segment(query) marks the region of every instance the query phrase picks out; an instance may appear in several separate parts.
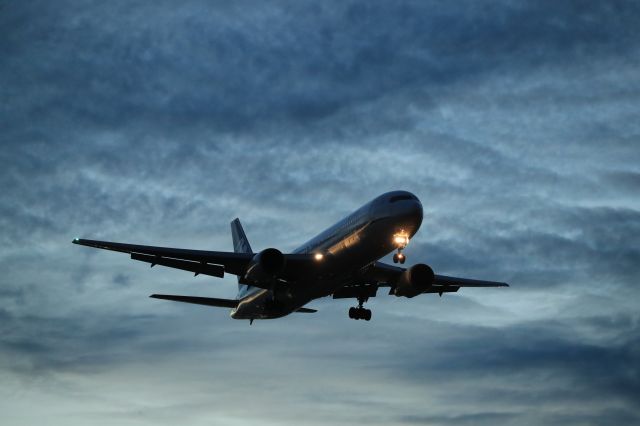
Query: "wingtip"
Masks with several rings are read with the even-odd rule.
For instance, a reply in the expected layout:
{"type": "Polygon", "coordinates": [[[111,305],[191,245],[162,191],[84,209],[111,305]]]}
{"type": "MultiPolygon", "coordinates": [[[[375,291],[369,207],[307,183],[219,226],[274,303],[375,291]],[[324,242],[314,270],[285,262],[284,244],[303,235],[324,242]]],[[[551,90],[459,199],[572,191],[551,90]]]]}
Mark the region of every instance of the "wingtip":
{"type": "Polygon", "coordinates": [[[73,244],[79,244],[81,241],[81,239],[76,237],[76,239],[75,237],[72,241],[73,244]]]}

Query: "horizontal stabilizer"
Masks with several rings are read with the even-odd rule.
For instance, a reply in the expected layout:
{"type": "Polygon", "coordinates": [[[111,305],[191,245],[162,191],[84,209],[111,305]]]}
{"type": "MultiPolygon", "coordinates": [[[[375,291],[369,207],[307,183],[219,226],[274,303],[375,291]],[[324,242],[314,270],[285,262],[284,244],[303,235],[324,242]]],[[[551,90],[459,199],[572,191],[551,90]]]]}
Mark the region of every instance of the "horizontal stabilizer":
{"type": "Polygon", "coordinates": [[[187,296],[173,295],[153,294],[149,297],[153,298],[174,301],[195,304],[217,307],[232,308],[237,307],[239,300],[225,299],[213,298],[201,297],[187,296]]]}

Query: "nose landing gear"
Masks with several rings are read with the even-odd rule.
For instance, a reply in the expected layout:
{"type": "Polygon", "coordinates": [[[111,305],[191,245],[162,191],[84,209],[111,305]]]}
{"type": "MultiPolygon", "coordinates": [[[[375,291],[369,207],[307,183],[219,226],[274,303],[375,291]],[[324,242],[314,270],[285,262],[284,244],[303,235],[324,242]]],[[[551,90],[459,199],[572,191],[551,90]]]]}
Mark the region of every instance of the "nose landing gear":
{"type": "Polygon", "coordinates": [[[409,237],[404,230],[400,232],[393,235],[393,241],[397,248],[397,253],[394,254],[393,258],[393,262],[396,263],[404,264],[406,260],[406,256],[401,251],[407,246],[409,241],[409,237]]]}
{"type": "Polygon", "coordinates": [[[357,320],[362,319],[368,321],[371,319],[372,314],[371,310],[363,308],[363,304],[367,299],[358,299],[359,304],[358,307],[351,307],[348,312],[349,318],[357,320]]]}

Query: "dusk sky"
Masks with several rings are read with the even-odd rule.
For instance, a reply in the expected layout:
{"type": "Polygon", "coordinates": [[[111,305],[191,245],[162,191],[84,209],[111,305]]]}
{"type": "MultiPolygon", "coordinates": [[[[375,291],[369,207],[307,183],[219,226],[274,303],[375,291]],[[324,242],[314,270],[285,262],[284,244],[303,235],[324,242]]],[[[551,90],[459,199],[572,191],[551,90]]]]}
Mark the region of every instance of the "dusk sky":
{"type": "Polygon", "coordinates": [[[636,1],[186,1],[0,1],[0,379],[0,424],[5,425],[486,425],[640,425],[640,3],[636,1]],[[346,317],[353,300],[318,299],[308,305],[320,312],[252,323],[231,320],[228,310],[149,299],[151,293],[233,298],[238,290],[234,276],[215,278],[133,261],[127,255],[71,245],[73,237],[209,250],[232,250],[229,222],[239,216],[254,250],[272,247],[288,252],[382,192],[398,189],[414,192],[425,206],[422,227],[406,250],[409,264],[426,262],[439,274],[509,282],[511,288],[463,289],[455,294],[397,298],[382,291],[366,305],[374,312],[370,323],[346,317]]]}

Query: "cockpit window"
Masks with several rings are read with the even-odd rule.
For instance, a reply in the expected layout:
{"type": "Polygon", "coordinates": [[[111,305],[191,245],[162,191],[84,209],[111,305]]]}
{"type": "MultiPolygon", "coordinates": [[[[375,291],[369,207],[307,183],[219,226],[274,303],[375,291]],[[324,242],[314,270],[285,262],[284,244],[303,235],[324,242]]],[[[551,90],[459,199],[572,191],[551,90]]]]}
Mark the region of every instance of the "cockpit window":
{"type": "Polygon", "coordinates": [[[403,200],[408,200],[417,199],[412,195],[397,195],[390,198],[389,202],[392,203],[403,200]]]}

